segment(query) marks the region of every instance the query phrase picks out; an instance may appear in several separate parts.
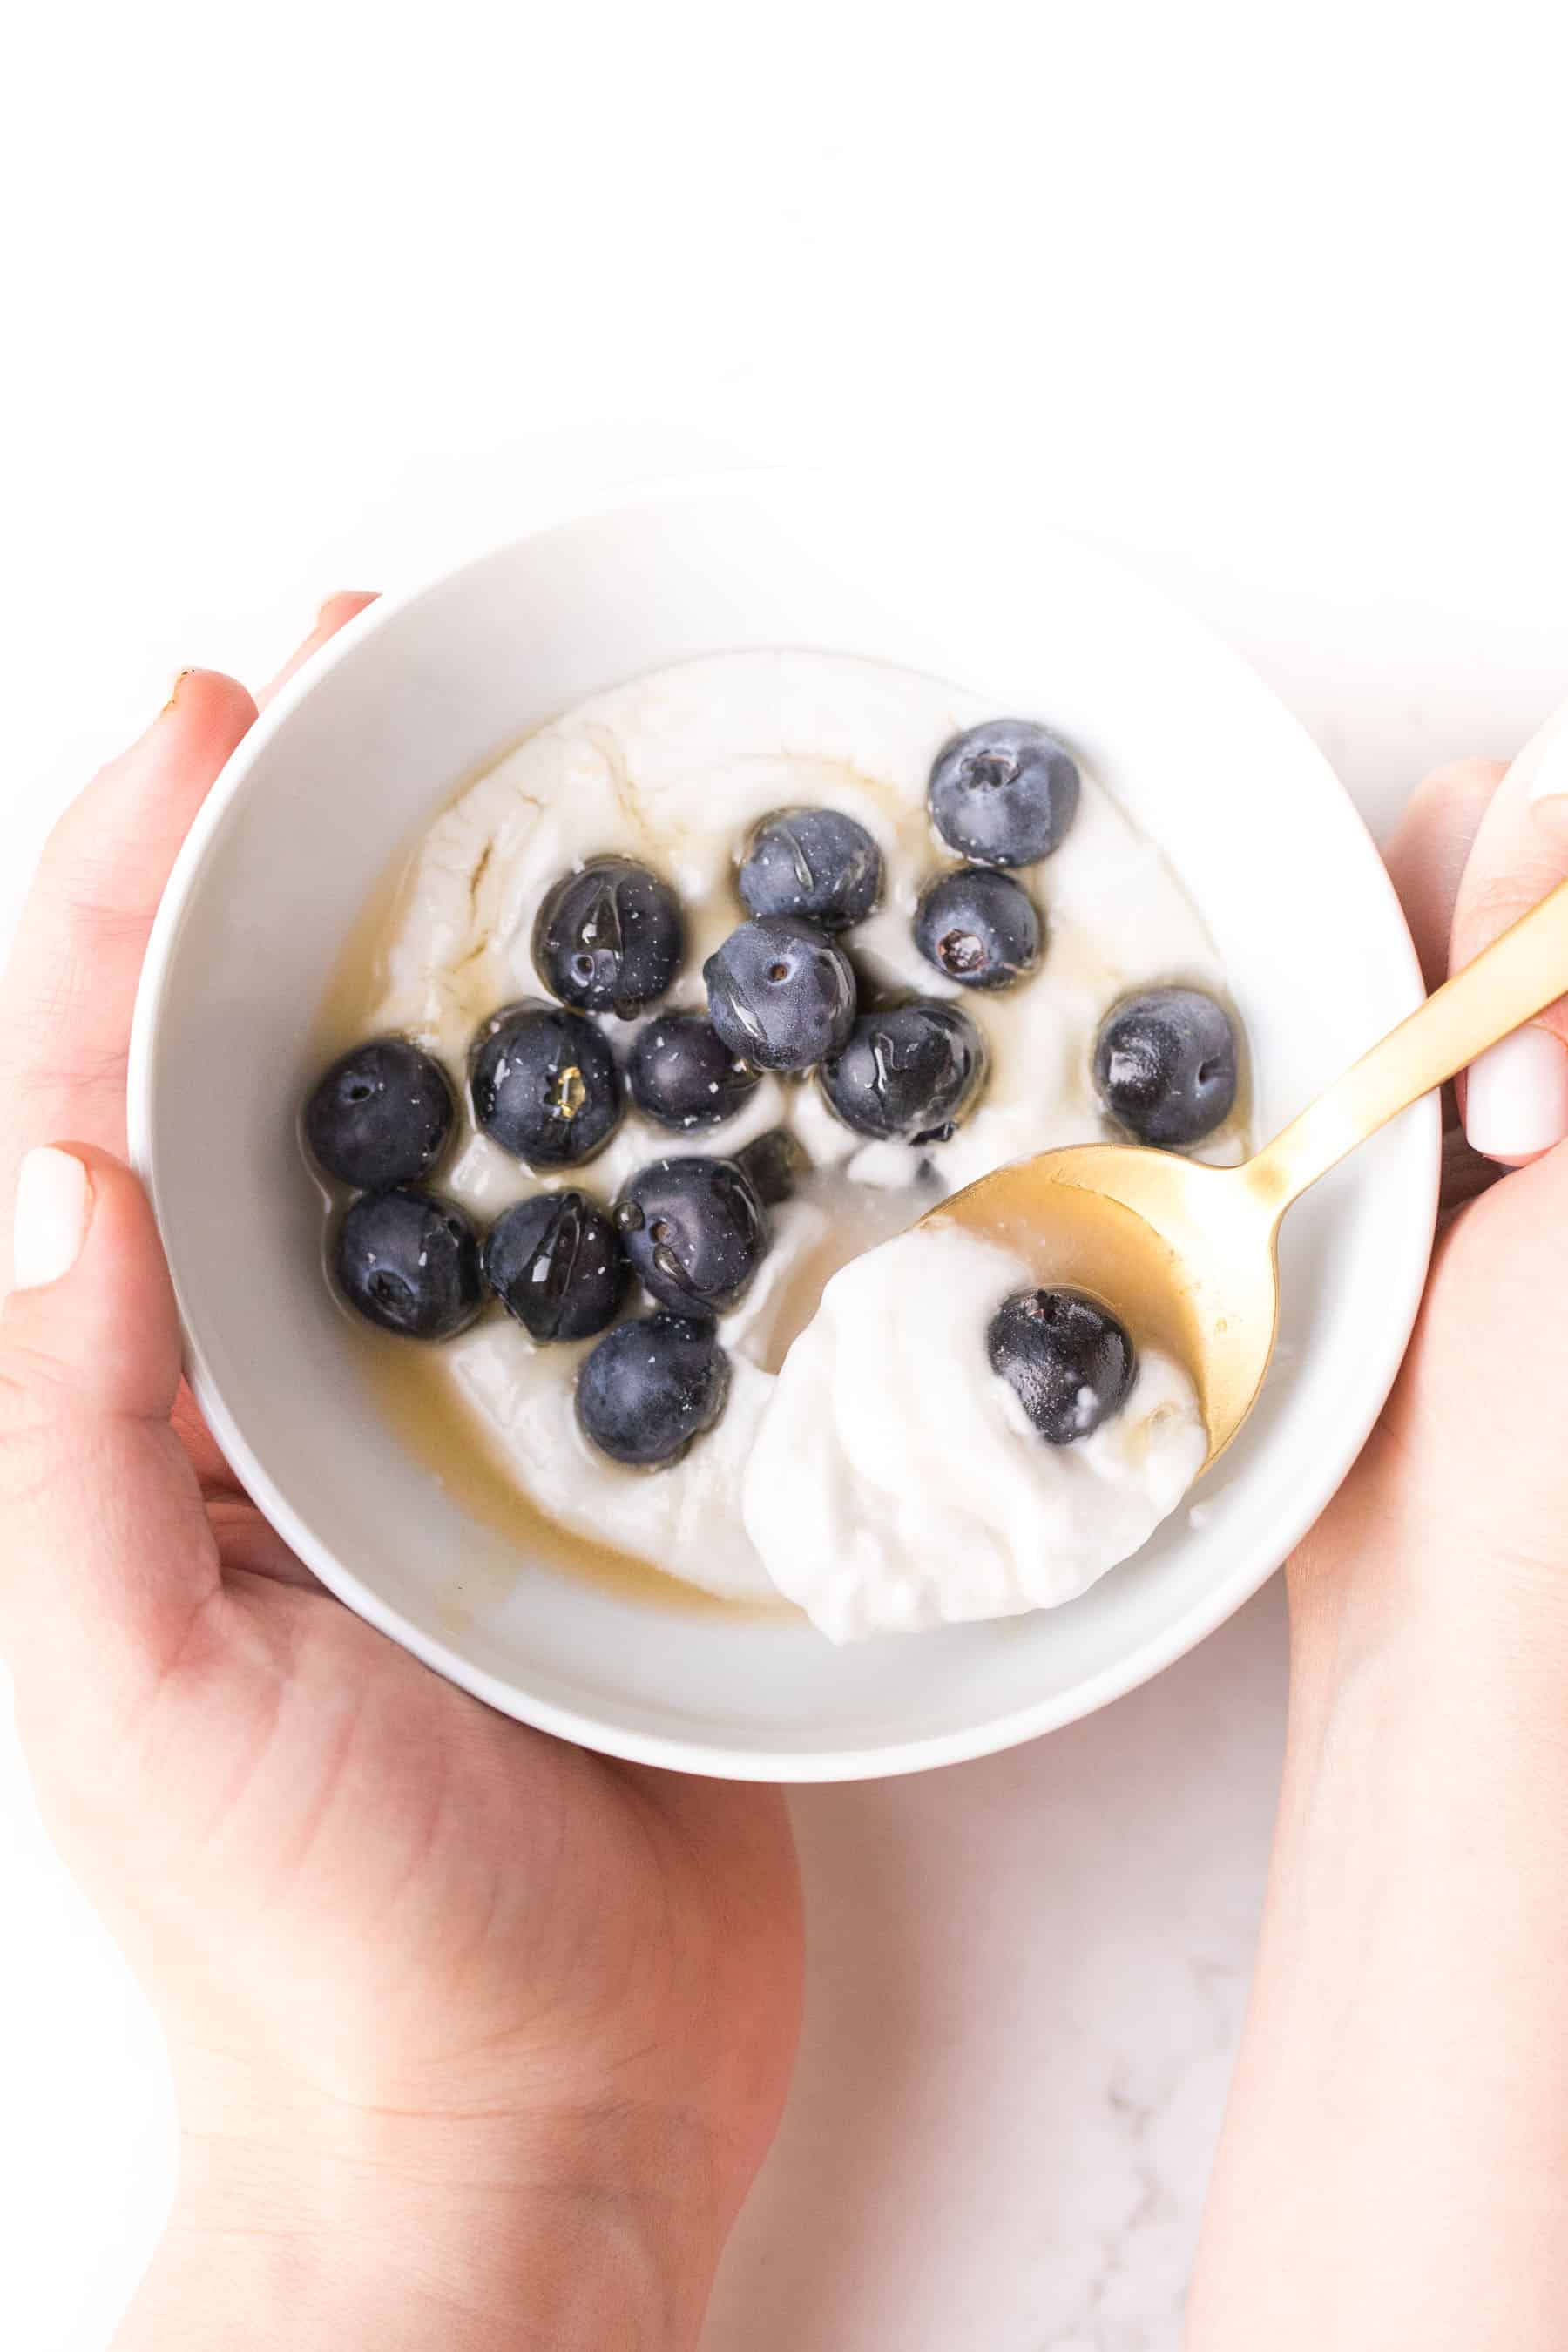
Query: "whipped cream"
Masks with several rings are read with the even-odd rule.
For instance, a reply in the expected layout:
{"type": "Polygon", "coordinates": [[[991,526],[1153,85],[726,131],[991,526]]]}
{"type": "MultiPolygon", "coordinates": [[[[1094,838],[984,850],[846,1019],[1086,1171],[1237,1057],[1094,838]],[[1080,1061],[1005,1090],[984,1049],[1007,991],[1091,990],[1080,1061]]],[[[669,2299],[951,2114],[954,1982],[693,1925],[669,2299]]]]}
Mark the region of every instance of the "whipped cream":
{"type": "Polygon", "coordinates": [[[989,1369],[985,1328],[997,1306],[1036,1279],[1026,1258],[940,1217],[876,1248],[833,1276],[813,1321],[790,1349],[752,1439],[742,1487],[743,1523],[774,1583],[834,1640],[1014,1614],[1069,1601],[1145,1542],[1201,1471],[1208,1444],[1192,1381],[1168,1356],[1143,1350],[1127,1402],[1089,1435],[1063,1447],[1047,1444],[1030,1423],[1012,1387],[989,1369]]]}
{"type": "MultiPolygon", "coordinates": [[[[774,1126],[794,1129],[815,1168],[799,1197],[773,1212],[773,1247],[751,1293],[718,1327],[732,1367],[725,1415],[679,1463],[655,1473],[626,1471],[591,1449],[574,1421],[572,1380],[589,1344],[540,1347],[500,1312],[428,1356],[429,1378],[455,1389],[492,1456],[533,1506],[572,1531],[726,1598],[773,1598],[783,1521],[763,1548],[742,1495],[790,1343],[807,1324],[831,1276],[964,1184],[1026,1153],[1110,1135],[1089,1078],[1092,1039],[1108,1007],[1133,987],[1172,981],[1220,991],[1224,977],[1197,916],[1166,862],[1086,770],[1076,823],[1058,852],[1019,876],[1046,917],[1046,949],[1038,973],[1008,993],[962,991],[918,954],[911,928],[921,887],[954,861],[929,825],[924,793],[934,755],[953,733],[996,714],[996,705],[927,677],[840,656],[784,652],[717,656],[690,661],[599,695],[528,739],[459,795],[417,844],[377,944],[378,987],[360,1034],[397,1030],[438,1055],[460,1087],[473,1032],[504,1003],[546,993],[531,959],[533,918],[551,884],[587,858],[615,850],[642,859],[671,880],[686,908],[689,952],[679,980],[658,1011],[703,1008],[702,962],[743,915],[735,888],[736,855],[753,823],[780,807],[810,803],[837,808],[864,824],[883,849],[887,882],[881,908],[846,940],[868,986],[960,998],[988,1040],[992,1074],[979,1105],[950,1140],[929,1148],[866,1141],[838,1122],[815,1084],[764,1077],[733,1120],[694,1135],[671,1135],[630,1110],[603,1153],[580,1169],[535,1173],[473,1134],[439,1183],[483,1219],[541,1187],[575,1186],[605,1202],[647,1160],[677,1153],[730,1154],[774,1126]]],[[[609,1018],[602,1025],[623,1059],[638,1024],[609,1018]]],[[[819,1429],[813,1460],[840,1458],[837,1433],[819,1429]]],[[[779,1496],[782,1514],[819,1508],[796,1487],[779,1496]]],[[[1239,1157],[1234,1134],[1205,1156],[1239,1157]]]]}

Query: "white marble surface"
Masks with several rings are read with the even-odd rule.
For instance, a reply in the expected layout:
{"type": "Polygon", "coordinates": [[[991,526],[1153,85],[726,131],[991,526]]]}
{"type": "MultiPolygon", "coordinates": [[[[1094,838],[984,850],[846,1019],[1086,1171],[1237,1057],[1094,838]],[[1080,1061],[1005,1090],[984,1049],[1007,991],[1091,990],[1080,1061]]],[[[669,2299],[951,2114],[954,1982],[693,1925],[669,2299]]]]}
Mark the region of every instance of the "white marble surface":
{"type": "Polygon", "coordinates": [[[812,1920],[806,2032],[786,2125],[726,2261],[703,2352],[1174,2352],[1187,2271],[1247,1982],[1281,1744],[1284,1611],[1276,1584],[1198,1652],[1110,1710],[1023,1750],[910,1782],[804,1793],[795,1803],[812,1920]]]}
{"type": "MultiPolygon", "coordinates": [[[[1281,1742],[1284,1628],[1278,1584],[1191,1657],[1101,1716],[1011,1755],[916,1780],[805,1792],[795,1804],[809,1893],[810,1971],[807,2032],[785,2127],[726,2258],[703,2352],[1178,2352],[1181,2302],[1246,1991],[1281,1742]]],[[[172,2126],[161,2052],[137,1989],[43,1839],[8,1729],[0,1723],[0,2210],[16,2352],[100,2352],[154,2235],[170,2190],[172,2126]]],[[[1558,679],[1546,657],[1513,676],[1520,641],[1495,622],[1460,663],[1454,627],[1416,608],[1379,619],[1382,677],[1341,675],[1347,647],[1369,674],[1365,616],[1134,551],[1270,670],[1349,774],[1373,824],[1384,829],[1414,776],[1443,750],[1513,746],[1553,698],[1558,679]]],[[[16,794],[0,807],[14,903],[35,808],[16,794]]]]}
{"type": "MultiPolygon", "coordinates": [[[[795,1806],[807,1880],[811,1957],[807,2032],[786,2125],[726,2260],[702,2352],[1178,2352],[1182,2298],[1246,1991],[1281,1745],[1284,1626],[1277,1584],[1193,1656],[1101,1716],[1009,1756],[915,1780],[805,1792],[795,1806]]],[[[140,1993],[43,1838],[8,1727],[0,1720],[0,2321],[9,2352],[100,2352],[155,2233],[171,2188],[172,2119],[161,2052],[140,1993]]],[[[1130,544],[1127,558],[1170,585],[1249,654],[1319,735],[1381,833],[1426,765],[1449,752],[1514,748],[1568,682],[1568,592],[1542,555],[1533,614],[1429,604],[1414,588],[1372,614],[1354,597],[1130,544]]],[[[79,706],[55,702],[47,791],[24,792],[16,761],[0,779],[0,927],[15,906],[44,814],[85,770],[114,723],[90,695],[79,706]]],[[[303,596],[291,577],[262,620],[239,630],[215,606],[211,628],[234,667],[254,677],[303,596]]],[[[450,520],[422,499],[403,506],[405,543],[439,554],[450,520]]],[[[141,668],[147,703],[186,646],[167,625],[141,668]]],[[[384,516],[362,553],[329,557],[339,577],[369,577],[394,523],[384,516]]]]}
{"type": "MultiPolygon", "coordinates": [[[[1232,0],[1127,11],[973,0],[954,16],[826,5],[663,10],[446,11],[402,48],[393,12],[274,0],[260,40],[252,11],[155,0],[136,10],[32,10],[12,47],[19,90],[0,167],[16,172],[10,456],[0,616],[10,661],[0,712],[0,937],[48,819],[98,758],[144,723],[186,661],[260,676],[331,587],[415,577],[509,528],[537,493],[726,459],[865,453],[918,482],[929,466],[1004,458],[1062,526],[1093,534],[1170,587],[1247,653],[1314,730],[1380,831],[1433,760],[1515,745],[1568,685],[1568,501],[1560,387],[1562,104],[1537,0],[1443,13],[1385,0],[1325,0],[1309,15],[1232,0]]],[[[785,2132],[726,2263],[704,2352],[1170,2352],[1248,1967],[1279,1748],[1283,1624],[1275,1591],[1153,1686],[1029,1750],[942,1776],[802,1799],[812,1948],[809,2030],[785,2132]]],[[[8,2352],[101,2352],[167,2198],[171,2123],[160,2053],[140,1995],[42,1838],[7,1728],[0,1720],[0,2341],[8,2352]]]]}
{"type": "MultiPolygon", "coordinates": [[[[805,1792],[795,1805],[809,1892],[810,1974],[807,2032],[788,2118],[723,2267],[703,2352],[1178,2352],[1182,2298],[1246,1991],[1281,1746],[1284,1627],[1278,1585],[1190,1658],[1101,1716],[1010,1756],[910,1781],[805,1792]]],[[[0,2208],[16,2352],[100,2352],[159,2225],[171,2182],[172,2119],[160,2047],[137,1990],[42,1836],[8,1727],[0,1725],[0,2208]]],[[[1568,681],[1568,598],[1543,569],[1534,617],[1441,610],[1411,594],[1371,616],[1354,600],[1133,546],[1124,551],[1239,643],[1314,729],[1382,833],[1421,770],[1447,751],[1514,747],[1568,681]]],[[[42,812],[11,769],[0,790],[0,923],[16,902],[42,812]]],[[[58,715],[48,802],[60,800],[111,724],[93,701],[58,715]]],[[[252,676],[286,627],[287,582],[265,624],[234,633],[225,658],[252,676]]],[[[404,508],[407,540],[439,550],[447,521],[417,500],[404,508]]],[[[341,577],[374,576],[374,537],[341,577]]],[[[143,660],[147,700],[163,676],[143,660]]]]}

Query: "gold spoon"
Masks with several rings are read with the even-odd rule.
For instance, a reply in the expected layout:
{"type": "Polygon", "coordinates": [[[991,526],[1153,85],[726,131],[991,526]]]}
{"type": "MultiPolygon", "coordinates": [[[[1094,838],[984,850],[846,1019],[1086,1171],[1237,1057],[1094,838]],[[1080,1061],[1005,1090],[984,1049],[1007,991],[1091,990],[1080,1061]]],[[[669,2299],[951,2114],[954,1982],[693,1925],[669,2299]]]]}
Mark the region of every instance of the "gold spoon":
{"type": "Polygon", "coordinates": [[[1219,1170],[1148,1147],[1092,1145],[1052,1151],[993,1172],[930,1213],[922,1222],[951,1220],[1026,1255],[1042,1281],[1068,1283],[1094,1293],[1186,1368],[1195,1382],[1214,1461],[1237,1434],[1257,1401],[1275,1345],[1279,1308],[1278,1231],[1287,1209],[1359,1144],[1568,991],[1568,881],[1563,883],[1366,1055],[1248,1163],[1219,1170]]]}

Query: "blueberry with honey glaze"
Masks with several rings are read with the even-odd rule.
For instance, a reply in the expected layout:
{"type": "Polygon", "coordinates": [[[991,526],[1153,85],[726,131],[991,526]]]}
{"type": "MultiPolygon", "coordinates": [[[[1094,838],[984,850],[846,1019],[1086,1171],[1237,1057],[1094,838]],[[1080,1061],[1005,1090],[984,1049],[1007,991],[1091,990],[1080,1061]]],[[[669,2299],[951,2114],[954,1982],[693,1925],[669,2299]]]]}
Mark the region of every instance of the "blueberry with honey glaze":
{"type": "Polygon", "coordinates": [[[539,1002],[523,1002],[504,1009],[481,1026],[469,1056],[469,1088],[476,1124],[502,1149],[532,1166],[552,1167],[581,1165],[601,1149],[618,1125],[624,1107],[621,1079],[609,1045],[594,1022],[580,1012],[539,1002]]]}
{"type": "Polygon", "coordinates": [[[916,999],[858,1018],[842,1052],[825,1062],[819,1076],[825,1096],[837,1115],[857,1133],[879,1139],[924,1143],[945,1141],[977,1100],[989,1066],[984,1040],[972,1017],[959,1004],[944,1000],[916,999]]]}
{"type": "Polygon", "coordinates": [[[1089,1297],[1071,1289],[1025,1289],[1007,1299],[993,1317],[987,1330],[987,1353],[992,1370],[1009,1383],[1037,1431],[1052,1445],[1068,1445],[1090,1434],[1124,1403],[1135,1376],[1136,1360],[1131,1338],[1118,1319],[1089,1297]]]}
{"type": "Polygon", "coordinates": [[[712,1318],[734,1306],[750,1284],[772,1244],[768,1217],[750,1176],[733,1160],[702,1157],[661,1160],[638,1171],[626,1186],[616,1206],[615,1221],[636,1276],[655,1301],[689,1318],[712,1318]]]}
{"type": "Polygon", "coordinates": [[[663,994],[675,978],[684,951],[684,919],[674,890],[647,867],[623,856],[604,856],[561,878],[545,896],[537,916],[532,940],[533,961],[546,985],[564,1002],[584,1011],[628,1018],[663,994]]]}
{"type": "Polygon", "coordinates": [[[676,1130],[689,1131],[722,1123],[741,1110],[759,1084],[759,1074],[736,1057],[708,1020],[695,1013],[658,1015],[640,1031],[629,1059],[627,1076],[632,1098],[637,1108],[658,1124],[676,1130]]]}
{"type": "Polygon", "coordinates": [[[809,1172],[810,1163],[804,1147],[789,1129],[780,1127],[767,1131],[734,1154],[735,1161],[746,1174],[765,1208],[779,1205],[794,1196],[803,1177],[809,1172]]]}
{"type": "Polygon", "coordinates": [[[1228,1014],[1215,999],[1197,990],[1168,986],[1131,995],[1114,1007],[1100,1028],[1094,1053],[1094,1076],[1101,1098],[1111,1118],[1141,1142],[1167,1150],[1192,1145],[1214,1131],[1228,1117],[1236,1100],[1238,1068],[1237,1037],[1228,1014]]]}
{"type": "Polygon", "coordinates": [[[864,921],[875,909],[882,894],[882,856],[872,835],[856,820],[832,809],[805,807],[779,811],[761,821],[743,851],[738,879],[741,897],[751,917],[795,916],[832,932],[864,921]]]}
{"type": "Polygon", "coordinates": [[[710,1023],[730,1051],[756,1068],[773,1071],[807,1069],[844,1045],[853,1022],[857,999],[854,973],[842,950],[812,925],[795,917],[761,918],[741,925],[708,960],[703,968],[710,1023]]]}
{"type": "Polygon", "coordinates": [[[384,1330],[421,1339],[446,1339],[466,1328],[479,1312],[482,1298],[478,1238],[470,1220],[458,1206],[412,1188],[405,1187],[357,1198],[342,1220],[334,1250],[333,1271],[341,1294],[358,1313],[384,1330]]]}
{"type": "Polygon", "coordinates": [[[961,856],[976,863],[1008,867],[1026,866],[1048,856],[1061,845],[1077,812],[1080,793],[1079,771],[1069,754],[1042,726],[1028,720],[1001,718],[970,729],[952,739],[938,755],[930,778],[928,802],[936,830],[961,856]]]}
{"type": "Polygon", "coordinates": [[[611,1217],[574,1189],[537,1194],[507,1209],[492,1226],[482,1245],[481,1265],[486,1283],[508,1312],[539,1342],[582,1340],[604,1331],[619,1312],[630,1282],[630,1268],[611,1217]]]}
{"type": "Polygon", "coordinates": [[[697,1437],[713,1427],[723,1411],[730,1382],[729,1361],[711,1324],[660,1311],[645,1319],[623,1324],[602,1339],[584,1362],[576,1383],[575,1406],[579,1424],[589,1440],[611,1459],[631,1467],[659,1468],[679,1459],[697,1437]]]}
{"type": "Polygon", "coordinates": [[[1043,943],[1041,919],[1032,900],[1013,877],[994,868],[969,866],[938,878],[922,894],[916,913],[915,940],[922,956],[948,977],[963,985],[994,992],[1009,987],[1037,969],[1043,943]]]}
{"type": "Polygon", "coordinates": [[[389,1035],[358,1045],[331,1066],[311,1092],[304,1116],[305,1139],[312,1157],[324,1172],[358,1190],[382,1191],[420,1180],[437,1165],[451,1135],[456,1115],[452,1092],[442,1068],[431,1056],[405,1038],[389,1035]]]}

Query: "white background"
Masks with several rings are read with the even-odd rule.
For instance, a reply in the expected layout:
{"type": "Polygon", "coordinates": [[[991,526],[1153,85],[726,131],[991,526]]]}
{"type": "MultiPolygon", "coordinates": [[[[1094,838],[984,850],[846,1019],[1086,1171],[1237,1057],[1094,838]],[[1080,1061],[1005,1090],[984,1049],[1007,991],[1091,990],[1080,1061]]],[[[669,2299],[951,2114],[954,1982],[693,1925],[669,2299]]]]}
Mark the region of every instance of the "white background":
{"type": "MultiPolygon", "coordinates": [[[[10,247],[0,567],[8,676],[0,707],[0,934],[50,817],[98,759],[146,722],[187,662],[262,677],[333,587],[408,581],[525,520],[537,497],[741,457],[857,454],[921,480],[976,455],[1044,488],[1059,520],[1126,552],[1244,648],[1307,720],[1381,830],[1424,764],[1468,750],[1509,751],[1568,685],[1562,81],[1542,5],[1145,5],[588,6],[175,6],[33,8],[8,36],[0,175],[10,247]]],[[[815,1929],[811,2019],[795,2107],[720,2288],[711,2352],[1173,2352],[1180,2290],[1245,1980],[1278,1748],[1281,1618],[1269,1595],[1197,1657],[1098,1721],[1019,1755],[915,1785],[815,1795],[802,1809],[815,1929]]],[[[0,2340],[17,2352],[89,2352],[104,2343],[167,2194],[169,2130],[158,2051],[138,1996],[41,1839],[17,1761],[0,1750],[0,2340]]]]}

